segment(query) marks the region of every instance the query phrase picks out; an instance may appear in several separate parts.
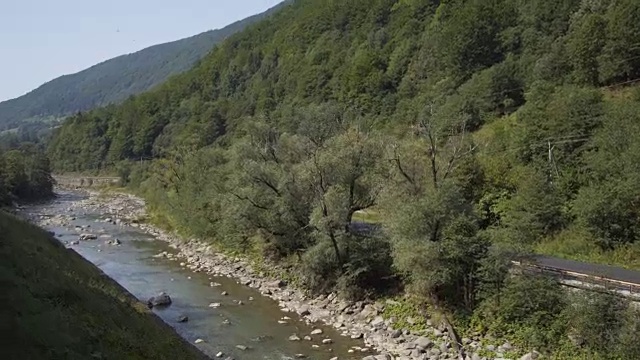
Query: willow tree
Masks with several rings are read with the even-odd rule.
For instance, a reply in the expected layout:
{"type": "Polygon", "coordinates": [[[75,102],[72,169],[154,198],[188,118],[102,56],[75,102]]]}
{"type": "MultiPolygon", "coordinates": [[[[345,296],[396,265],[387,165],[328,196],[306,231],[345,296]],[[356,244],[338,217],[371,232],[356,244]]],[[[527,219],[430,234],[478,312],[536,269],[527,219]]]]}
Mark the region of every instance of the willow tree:
{"type": "Polygon", "coordinates": [[[460,113],[450,114],[430,105],[422,112],[409,135],[389,146],[388,159],[392,169],[391,178],[383,197],[382,208],[386,227],[392,240],[395,265],[405,276],[412,291],[421,297],[433,299],[436,303],[462,304],[469,309],[474,305],[479,262],[487,253],[488,244],[478,233],[478,227],[472,204],[464,195],[465,176],[459,176],[463,170],[462,165],[473,159],[474,147],[467,135],[467,116],[460,113]]]}

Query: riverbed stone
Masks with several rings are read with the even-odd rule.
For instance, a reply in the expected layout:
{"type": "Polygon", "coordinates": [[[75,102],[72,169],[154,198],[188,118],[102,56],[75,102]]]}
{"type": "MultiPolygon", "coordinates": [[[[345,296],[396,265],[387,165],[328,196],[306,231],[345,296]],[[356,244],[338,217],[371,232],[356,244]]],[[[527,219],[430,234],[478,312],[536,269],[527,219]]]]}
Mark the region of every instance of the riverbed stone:
{"type": "Polygon", "coordinates": [[[539,359],[541,358],[541,354],[538,352],[534,350],[534,351],[528,353],[524,355],[519,359],[521,360],[534,360],[539,359]]]}
{"type": "Polygon", "coordinates": [[[433,341],[430,339],[426,337],[418,337],[414,342],[415,346],[423,350],[426,350],[432,347],[433,347],[433,341]]]}
{"type": "Polygon", "coordinates": [[[303,305],[298,308],[298,312],[301,316],[305,316],[310,315],[310,311],[309,306],[305,305],[303,305]]]}
{"type": "Polygon", "coordinates": [[[296,334],[292,334],[294,335],[289,336],[288,340],[291,341],[300,341],[300,337],[296,334]]]}
{"type": "Polygon", "coordinates": [[[147,303],[150,307],[154,307],[167,306],[171,304],[172,300],[169,295],[163,292],[162,292],[155,296],[150,298],[147,303]]]}
{"type": "Polygon", "coordinates": [[[89,233],[82,233],[84,234],[80,234],[79,239],[80,240],[84,241],[95,240],[97,239],[97,235],[89,233]]]}
{"type": "Polygon", "coordinates": [[[375,318],[370,322],[371,326],[376,327],[376,328],[381,327],[384,323],[384,319],[382,316],[378,316],[375,318]]]}

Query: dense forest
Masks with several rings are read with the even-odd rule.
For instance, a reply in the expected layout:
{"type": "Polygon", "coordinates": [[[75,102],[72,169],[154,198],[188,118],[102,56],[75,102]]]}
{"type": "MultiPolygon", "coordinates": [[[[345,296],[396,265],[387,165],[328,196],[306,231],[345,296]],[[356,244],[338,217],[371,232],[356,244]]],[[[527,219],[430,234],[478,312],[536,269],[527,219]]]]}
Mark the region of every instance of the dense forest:
{"type": "Polygon", "coordinates": [[[22,201],[34,201],[46,199],[53,196],[53,180],[51,176],[49,161],[46,155],[34,145],[25,143],[16,148],[10,149],[0,149],[0,207],[22,201]]]}
{"type": "Polygon", "coordinates": [[[18,127],[25,123],[40,122],[50,122],[79,111],[84,111],[112,103],[118,103],[130,96],[147,90],[163,82],[171,76],[188,70],[217,44],[231,35],[260,20],[277,10],[279,5],[264,12],[236,22],[218,30],[212,30],[187,38],[150,47],[131,54],[124,55],[108,60],[77,73],[59,77],[20,97],[0,103],[0,131],[18,127]]]}
{"type": "Polygon", "coordinates": [[[568,358],[639,358],[638,315],[611,297],[570,301],[553,281],[507,276],[509,260],[537,252],[640,268],[640,186],[640,127],[640,47],[640,3],[634,0],[495,0],[491,1],[363,0],[300,0],[227,40],[191,70],[146,93],[128,99],[122,104],[75,115],[56,131],[48,150],[57,171],[117,171],[129,185],[145,196],[156,218],[185,234],[210,240],[223,248],[289,265],[294,280],[316,294],[335,290],[350,298],[377,297],[404,291],[418,300],[453,314],[460,324],[568,358]],[[577,337],[584,340],[579,347],[569,341],[577,337]],[[363,226],[363,220],[380,226],[363,226]]]}

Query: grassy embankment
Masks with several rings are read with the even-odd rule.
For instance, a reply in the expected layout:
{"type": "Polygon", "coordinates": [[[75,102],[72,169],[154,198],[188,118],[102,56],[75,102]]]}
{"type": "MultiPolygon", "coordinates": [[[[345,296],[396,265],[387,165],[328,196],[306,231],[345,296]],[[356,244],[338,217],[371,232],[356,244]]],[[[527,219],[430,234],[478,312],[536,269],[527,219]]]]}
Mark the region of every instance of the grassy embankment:
{"type": "Polygon", "coordinates": [[[166,324],[156,317],[140,302],[91,264],[72,251],[66,249],[44,231],[0,210],[0,325],[3,335],[2,359],[205,359],[206,357],[182,339],[166,324]]]}

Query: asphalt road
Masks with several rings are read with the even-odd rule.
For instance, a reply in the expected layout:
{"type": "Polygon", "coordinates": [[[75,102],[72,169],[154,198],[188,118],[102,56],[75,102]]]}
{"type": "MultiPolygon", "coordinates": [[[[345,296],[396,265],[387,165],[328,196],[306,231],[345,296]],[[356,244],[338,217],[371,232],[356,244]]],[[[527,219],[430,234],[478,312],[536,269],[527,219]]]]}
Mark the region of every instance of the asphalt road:
{"type": "Polygon", "coordinates": [[[640,285],[640,271],[630,270],[618,267],[581,262],[546,256],[536,256],[534,259],[537,264],[542,266],[594,276],[604,277],[610,279],[636,284],[640,285]]]}
{"type": "MultiPolygon", "coordinates": [[[[548,256],[537,255],[533,259],[538,265],[551,268],[583,274],[602,277],[615,280],[636,284],[640,286],[640,271],[630,270],[618,267],[581,262],[548,256]]],[[[376,232],[381,228],[377,225],[361,222],[353,222],[351,226],[353,231],[366,236],[375,236],[376,232]]]]}

